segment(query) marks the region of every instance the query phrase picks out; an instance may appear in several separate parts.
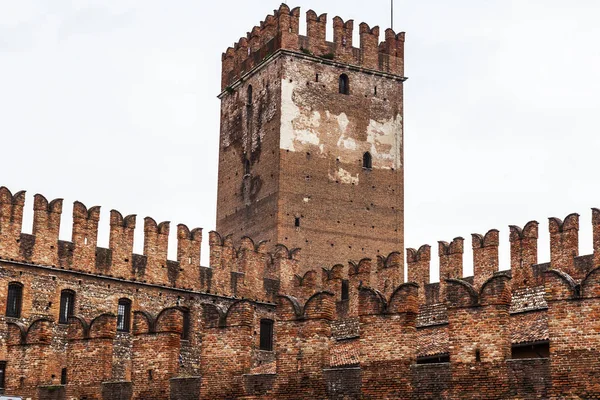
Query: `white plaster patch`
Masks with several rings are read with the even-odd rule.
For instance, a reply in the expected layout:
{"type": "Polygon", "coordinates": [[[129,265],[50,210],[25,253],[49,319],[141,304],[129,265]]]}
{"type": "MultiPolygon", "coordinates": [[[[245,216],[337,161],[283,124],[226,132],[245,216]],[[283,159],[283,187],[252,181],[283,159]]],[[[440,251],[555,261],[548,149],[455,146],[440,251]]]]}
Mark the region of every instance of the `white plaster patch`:
{"type": "Polygon", "coordinates": [[[357,149],[357,145],[356,141],[352,138],[348,138],[343,135],[341,135],[339,140],[338,141],[337,146],[340,147],[344,146],[343,147],[350,150],[355,150],[357,149]]]}
{"type": "Polygon", "coordinates": [[[328,177],[332,181],[337,181],[341,183],[348,184],[353,184],[358,185],[359,181],[359,174],[356,174],[356,176],[354,176],[349,172],[343,169],[344,168],[339,168],[332,176],[331,172],[328,177]]]}
{"type": "MultiPolygon", "coordinates": [[[[402,117],[398,114],[395,119],[394,117],[382,122],[371,120],[367,129],[367,142],[371,144],[371,154],[374,158],[373,166],[378,168],[376,160],[385,161],[391,161],[393,167],[397,169],[403,166],[401,158],[402,152],[402,117]]],[[[386,168],[390,168],[391,166],[380,165],[378,167],[386,168]]]]}
{"type": "Polygon", "coordinates": [[[282,81],[281,127],[280,148],[285,150],[296,151],[295,144],[311,144],[319,146],[321,144],[318,132],[321,120],[321,116],[319,112],[315,111],[308,116],[302,113],[299,107],[294,104],[293,97],[294,90],[298,84],[284,79],[282,81]]]}
{"type": "Polygon", "coordinates": [[[349,120],[346,114],[342,112],[337,118],[338,120],[338,124],[342,133],[345,133],[348,125],[349,124],[349,120]]]}

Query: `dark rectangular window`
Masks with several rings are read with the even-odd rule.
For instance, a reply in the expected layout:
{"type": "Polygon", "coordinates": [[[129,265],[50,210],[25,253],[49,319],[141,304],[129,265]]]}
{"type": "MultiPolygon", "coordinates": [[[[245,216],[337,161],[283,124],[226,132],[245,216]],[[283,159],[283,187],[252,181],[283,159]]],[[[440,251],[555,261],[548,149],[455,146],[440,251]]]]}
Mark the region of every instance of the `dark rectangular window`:
{"type": "Polygon", "coordinates": [[[6,312],[6,316],[9,317],[20,318],[21,314],[22,302],[22,292],[23,286],[19,283],[10,283],[8,289],[8,295],[6,312]]]}
{"type": "Polygon", "coordinates": [[[67,368],[63,368],[61,371],[61,385],[66,385],[67,383],[67,368]]]}
{"type": "Polygon", "coordinates": [[[184,340],[189,340],[190,322],[190,315],[189,311],[185,311],[187,312],[183,312],[183,330],[181,335],[181,339],[184,340]]]}
{"type": "Polygon", "coordinates": [[[424,364],[448,363],[449,363],[450,359],[448,354],[438,354],[440,355],[428,356],[423,356],[417,357],[417,364],[421,365],[424,364]]]}
{"type": "Polygon", "coordinates": [[[260,321],[260,350],[271,351],[273,350],[273,321],[264,319],[260,321]]]}
{"type": "Polygon", "coordinates": [[[511,359],[523,359],[546,358],[550,357],[549,345],[549,341],[540,341],[538,342],[534,342],[512,345],[512,350],[511,359]]]}
{"type": "Polygon", "coordinates": [[[68,323],[68,318],[74,315],[75,292],[68,290],[63,290],[61,293],[60,306],[59,323],[65,324],[68,323]]]}
{"type": "Polygon", "coordinates": [[[6,361],[0,361],[0,389],[4,389],[5,385],[6,366],[6,361]]]}
{"type": "Polygon", "coordinates": [[[131,301],[128,299],[120,299],[118,303],[117,324],[117,331],[128,332],[130,331],[131,301]]]}
{"type": "Polygon", "coordinates": [[[341,293],[341,300],[348,300],[349,298],[349,281],[347,280],[342,280],[341,293]]]}

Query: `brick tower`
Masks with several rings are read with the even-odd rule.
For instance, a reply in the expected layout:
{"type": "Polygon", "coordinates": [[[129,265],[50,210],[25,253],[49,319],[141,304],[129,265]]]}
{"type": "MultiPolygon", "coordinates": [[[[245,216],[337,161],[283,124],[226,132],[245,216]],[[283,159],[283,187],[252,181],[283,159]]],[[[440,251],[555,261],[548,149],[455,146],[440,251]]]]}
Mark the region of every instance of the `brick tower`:
{"type": "Polygon", "coordinates": [[[353,21],[344,21],[338,17],[333,18],[333,42],[326,41],[327,16],[307,11],[307,35],[299,35],[300,10],[283,5],[222,55],[221,121],[218,189],[217,230],[223,235],[232,234],[235,241],[243,236],[301,249],[303,263],[314,267],[329,266],[343,261],[384,256],[403,249],[403,130],[404,34],[387,29],[384,42],[379,42],[379,28],[360,23],[360,47],[353,47],[353,21]]]}

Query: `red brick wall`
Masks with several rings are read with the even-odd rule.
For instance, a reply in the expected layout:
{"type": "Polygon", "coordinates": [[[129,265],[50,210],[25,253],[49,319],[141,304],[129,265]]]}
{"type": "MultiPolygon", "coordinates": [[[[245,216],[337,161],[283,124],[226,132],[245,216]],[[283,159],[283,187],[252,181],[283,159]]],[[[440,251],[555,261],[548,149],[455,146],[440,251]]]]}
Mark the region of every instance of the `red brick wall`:
{"type": "Polygon", "coordinates": [[[254,346],[255,319],[253,305],[249,302],[243,301],[234,304],[228,309],[220,310],[211,305],[206,305],[203,318],[204,328],[202,343],[201,369],[202,373],[201,394],[201,399],[227,399],[242,396],[244,392],[242,376],[250,372],[251,364],[251,352],[254,346]]]}
{"type": "Polygon", "coordinates": [[[317,398],[326,398],[327,390],[323,369],[329,367],[329,348],[331,344],[331,332],[330,321],[334,318],[335,304],[332,294],[325,292],[316,294],[304,304],[301,305],[292,298],[280,298],[276,324],[277,337],[275,349],[277,358],[277,378],[274,398],[280,399],[317,398]]]}
{"type": "Polygon", "coordinates": [[[600,270],[596,269],[583,281],[578,289],[572,279],[563,273],[555,271],[550,271],[545,274],[546,300],[548,304],[548,325],[550,340],[550,352],[551,396],[577,396],[581,398],[595,398],[600,396],[600,388],[597,377],[600,373],[600,318],[600,304],[597,299],[600,294],[600,270]]]}
{"type": "Polygon", "coordinates": [[[359,293],[359,307],[361,336],[360,341],[360,352],[362,376],[362,393],[365,398],[373,399],[384,398],[408,398],[412,392],[410,365],[416,362],[416,347],[412,344],[416,342],[416,316],[418,309],[418,287],[413,284],[407,284],[399,287],[387,302],[380,294],[373,290],[364,288],[359,293]]]}
{"type": "Polygon", "coordinates": [[[448,281],[447,292],[449,335],[449,351],[451,366],[451,397],[476,399],[507,398],[509,386],[505,360],[510,357],[511,345],[508,327],[510,298],[510,279],[502,274],[489,280],[478,293],[471,285],[463,281],[455,280],[448,281]]]}
{"type": "Polygon", "coordinates": [[[167,398],[170,391],[169,380],[179,372],[179,357],[183,324],[182,314],[177,310],[167,310],[154,319],[139,313],[135,314],[133,331],[134,335],[132,353],[133,368],[132,372],[133,394],[133,399],[146,400],[158,400],[167,398]]]}
{"type": "Polygon", "coordinates": [[[112,379],[113,342],[116,332],[116,316],[109,314],[105,314],[91,321],[71,319],[69,326],[67,353],[67,383],[66,390],[67,396],[79,398],[84,397],[90,399],[101,399],[101,384],[112,379]]]}

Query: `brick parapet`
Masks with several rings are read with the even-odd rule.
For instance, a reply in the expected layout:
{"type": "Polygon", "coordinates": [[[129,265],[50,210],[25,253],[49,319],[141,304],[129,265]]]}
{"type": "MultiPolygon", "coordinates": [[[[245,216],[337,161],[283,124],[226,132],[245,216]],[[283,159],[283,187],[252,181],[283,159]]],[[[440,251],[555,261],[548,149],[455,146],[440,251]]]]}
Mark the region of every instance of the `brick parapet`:
{"type": "Polygon", "coordinates": [[[541,283],[536,280],[533,271],[532,266],[538,263],[537,251],[538,247],[538,221],[530,221],[523,228],[513,225],[509,226],[510,232],[510,260],[512,275],[512,284],[515,289],[519,288],[532,287],[536,286],[541,283]]]}
{"type": "Polygon", "coordinates": [[[408,281],[416,283],[420,286],[421,290],[419,290],[419,301],[422,305],[426,303],[426,293],[425,286],[430,283],[431,246],[427,245],[423,245],[417,250],[409,247],[406,251],[408,281]]]}
{"type": "Polygon", "coordinates": [[[100,207],[96,206],[89,209],[81,202],[75,201],[73,208],[73,228],[72,233],[73,253],[73,264],[79,266],[79,268],[86,272],[93,272],[96,268],[96,251],[98,235],[98,225],[100,217],[100,207]]]}
{"type": "Polygon", "coordinates": [[[88,208],[77,200],[73,206],[73,219],[72,240],[68,242],[59,240],[63,199],[57,199],[49,202],[44,196],[37,194],[34,198],[34,214],[32,235],[22,233],[22,223],[25,192],[19,192],[14,195],[4,187],[0,189],[0,258],[7,260],[16,260],[40,265],[53,266],[87,273],[148,282],[154,284],[200,289],[200,250],[203,231],[199,228],[191,230],[184,225],[179,225],[177,235],[178,240],[177,261],[167,260],[169,229],[169,223],[165,222],[158,224],[151,218],[146,218],[144,226],[144,256],[133,254],[134,239],[136,224],[136,215],[124,216],[114,209],[110,214],[110,226],[109,249],[98,248],[98,228],[100,217],[100,206],[88,208]]]}
{"type": "Polygon", "coordinates": [[[579,215],[574,213],[567,216],[563,221],[557,218],[549,218],[550,244],[550,256],[551,267],[565,272],[575,278],[583,278],[582,274],[575,267],[575,259],[578,255],[578,245],[579,215]]]}
{"type": "Polygon", "coordinates": [[[365,23],[360,23],[360,47],[353,47],[353,34],[354,24],[353,20],[345,21],[338,17],[333,18],[333,42],[326,42],[327,14],[317,15],[312,9],[306,13],[307,31],[305,36],[299,34],[300,7],[291,9],[283,3],[273,14],[269,15],[236,43],[222,54],[222,91],[227,88],[257,65],[280,49],[303,53],[312,57],[333,60],[403,77],[404,69],[404,33],[397,33],[390,29],[385,30],[385,40],[379,43],[379,27],[370,27],[365,23]]]}
{"type": "Polygon", "coordinates": [[[25,191],[18,192],[13,195],[6,187],[0,187],[0,257],[7,259],[14,258],[19,255],[19,244],[22,227],[23,212],[25,201],[25,191]]]}
{"type": "Polygon", "coordinates": [[[31,261],[35,263],[50,265],[58,265],[58,243],[63,201],[62,199],[56,199],[49,202],[44,196],[37,194],[34,197],[34,209],[33,228],[32,232],[35,239],[32,254],[31,261]]]}

